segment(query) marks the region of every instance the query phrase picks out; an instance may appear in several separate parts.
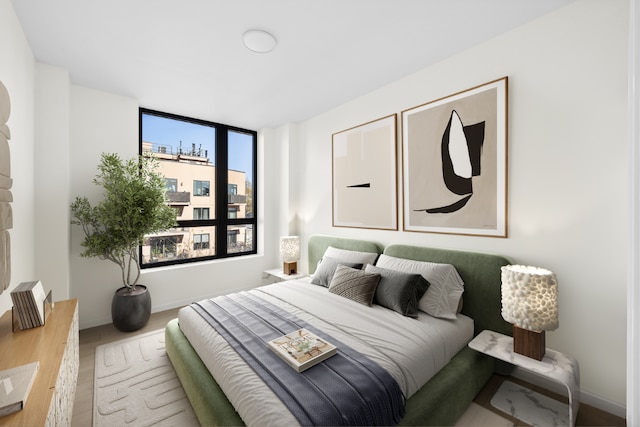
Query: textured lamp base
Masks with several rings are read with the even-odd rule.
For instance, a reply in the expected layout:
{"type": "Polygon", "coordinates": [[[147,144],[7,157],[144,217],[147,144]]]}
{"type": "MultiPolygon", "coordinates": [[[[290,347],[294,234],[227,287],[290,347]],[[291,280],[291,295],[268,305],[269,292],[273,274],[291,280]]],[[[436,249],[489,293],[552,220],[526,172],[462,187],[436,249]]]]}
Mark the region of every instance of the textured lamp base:
{"type": "Polygon", "coordinates": [[[283,268],[284,274],[290,275],[297,274],[297,262],[284,262],[283,264],[283,268]]]}
{"type": "Polygon", "coordinates": [[[513,336],[514,352],[540,361],[544,357],[546,345],[545,340],[545,331],[536,332],[524,329],[513,324],[513,336]]]}

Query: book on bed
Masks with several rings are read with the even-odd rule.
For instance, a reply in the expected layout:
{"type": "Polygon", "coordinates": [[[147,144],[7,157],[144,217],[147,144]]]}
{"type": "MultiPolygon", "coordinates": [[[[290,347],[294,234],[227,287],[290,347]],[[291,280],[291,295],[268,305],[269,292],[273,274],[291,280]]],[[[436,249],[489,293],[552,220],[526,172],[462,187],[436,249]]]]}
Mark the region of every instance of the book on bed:
{"type": "Polygon", "coordinates": [[[305,329],[300,329],[268,342],[268,346],[286,362],[298,372],[302,372],[307,369],[319,363],[336,354],[336,347],[324,340],[318,337],[305,329]]]}

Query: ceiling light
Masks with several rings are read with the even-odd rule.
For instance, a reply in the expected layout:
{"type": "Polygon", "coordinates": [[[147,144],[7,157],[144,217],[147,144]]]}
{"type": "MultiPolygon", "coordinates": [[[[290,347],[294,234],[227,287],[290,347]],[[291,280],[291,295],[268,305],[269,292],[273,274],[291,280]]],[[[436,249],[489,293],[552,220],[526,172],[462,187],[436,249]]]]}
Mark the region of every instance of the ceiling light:
{"type": "Polygon", "coordinates": [[[243,36],[243,42],[246,47],[250,50],[254,52],[261,53],[266,53],[272,51],[276,46],[277,42],[274,36],[267,32],[262,30],[250,30],[245,32],[243,36]]]}

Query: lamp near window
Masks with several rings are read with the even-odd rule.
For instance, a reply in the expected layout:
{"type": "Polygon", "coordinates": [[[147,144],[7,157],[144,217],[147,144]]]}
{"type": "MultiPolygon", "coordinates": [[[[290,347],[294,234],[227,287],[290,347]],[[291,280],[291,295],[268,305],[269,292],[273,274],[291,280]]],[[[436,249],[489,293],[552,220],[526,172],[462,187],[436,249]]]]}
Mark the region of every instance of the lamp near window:
{"type": "Polygon", "coordinates": [[[558,328],[558,287],[556,277],[554,273],[546,269],[536,267],[519,265],[508,265],[501,268],[502,316],[506,321],[513,324],[514,352],[539,360],[543,359],[545,352],[545,331],[551,331],[558,328]]]}
{"type": "Polygon", "coordinates": [[[297,273],[297,262],[300,257],[300,240],[299,236],[280,237],[280,257],[283,263],[283,270],[285,274],[290,275],[297,273]]]}

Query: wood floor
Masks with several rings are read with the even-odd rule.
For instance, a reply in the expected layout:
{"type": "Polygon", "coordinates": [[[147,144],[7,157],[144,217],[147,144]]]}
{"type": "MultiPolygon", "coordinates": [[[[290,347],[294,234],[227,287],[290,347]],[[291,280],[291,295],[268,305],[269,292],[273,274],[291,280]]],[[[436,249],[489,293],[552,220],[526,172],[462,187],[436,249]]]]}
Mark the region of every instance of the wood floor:
{"type": "MultiPolygon", "coordinates": [[[[162,328],[172,319],[177,317],[178,309],[174,309],[152,314],[148,324],[139,331],[126,333],[121,332],[111,325],[107,325],[81,330],[79,334],[79,342],[80,364],[78,382],[72,422],[72,427],[86,427],[92,425],[94,364],[96,346],[110,342],[115,341],[162,328]]],[[[503,377],[495,374],[475,399],[475,403],[503,417],[511,420],[515,426],[528,426],[522,422],[496,410],[490,404],[491,398],[505,379],[525,385],[531,389],[538,392],[566,402],[566,398],[554,394],[513,377],[503,377]]],[[[576,426],[609,426],[624,427],[626,424],[624,419],[581,403],[576,422],[576,426]]],[[[465,425],[476,427],[493,427],[494,423],[482,416],[470,411],[464,419],[465,425]]]]}

